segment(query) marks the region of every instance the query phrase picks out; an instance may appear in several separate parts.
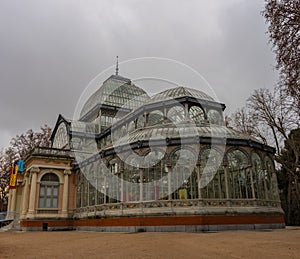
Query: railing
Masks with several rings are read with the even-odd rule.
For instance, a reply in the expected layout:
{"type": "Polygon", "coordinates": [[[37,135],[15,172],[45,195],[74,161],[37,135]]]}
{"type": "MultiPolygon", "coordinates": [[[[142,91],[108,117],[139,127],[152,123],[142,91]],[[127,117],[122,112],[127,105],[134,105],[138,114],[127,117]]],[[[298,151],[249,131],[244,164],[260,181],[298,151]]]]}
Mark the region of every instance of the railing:
{"type": "Polygon", "coordinates": [[[146,209],[151,212],[152,211],[157,211],[157,209],[167,212],[172,213],[176,210],[180,209],[189,208],[197,210],[201,208],[217,208],[228,207],[232,208],[253,207],[259,207],[278,208],[282,207],[280,201],[268,200],[256,200],[228,199],[199,199],[195,200],[163,200],[153,201],[137,202],[115,203],[104,204],[77,208],[74,211],[74,218],[95,217],[101,215],[123,215],[129,213],[144,213],[146,209]]]}

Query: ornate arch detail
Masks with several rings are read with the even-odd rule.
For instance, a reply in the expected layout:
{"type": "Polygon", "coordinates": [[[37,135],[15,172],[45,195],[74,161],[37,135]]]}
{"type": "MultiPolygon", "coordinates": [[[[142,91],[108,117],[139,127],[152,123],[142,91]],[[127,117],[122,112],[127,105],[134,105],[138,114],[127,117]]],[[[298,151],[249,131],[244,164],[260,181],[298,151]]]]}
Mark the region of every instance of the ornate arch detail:
{"type": "Polygon", "coordinates": [[[222,157],[222,150],[221,152],[220,148],[216,147],[212,147],[208,145],[205,145],[205,148],[201,148],[199,153],[198,160],[198,161],[201,165],[201,158],[202,156],[206,150],[213,150],[217,152],[220,155],[221,161],[220,167],[221,166],[225,163],[223,162],[226,162],[225,157],[225,153],[226,153],[225,151],[222,157]]]}
{"type": "Polygon", "coordinates": [[[272,166],[275,170],[274,158],[273,160],[268,154],[264,154],[266,155],[262,158],[262,164],[266,170],[267,168],[266,162],[268,158],[271,162],[272,164],[272,166]]]}
{"type": "Polygon", "coordinates": [[[142,153],[142,157],[144,157],[150,153],[156,151],[158,151],[164,154],[164,158],[166,157],[167,153],[166,151],[159,147],[154,147],[156,148],[150,149],[150,148],[143,151],[142,153]]]}
{"type": "Polygon", "coordinates": [[[56,175],[59,179],[59,183],[62,184],[64,183],[63,171],[62,171],[55,169],[43,169],[38,175],[37,183],[40,183],[42,178],[45,174],[52,173],[56,175]]]}
{"type": "Polygon", "coordinates": [[[197,161],[198,157],[198,154],[196,154],[194,149],[190,146],[185,146],[181,147],[183,146],[179,147],[181,146],[177,147],[170,152],[168,156],[169,161],[172,162],[172,158],[175,152],[179,151],[180,150],[187,150],[191,152],[194,156],[196,160],[197,163],[198,159],[197,161]]]}
{"type": "Polygon", "coordinates": [[[227,164],[228,162],[228,153],[233,152],[231,151],[237,150],[241,152],[245,155],[247,159],[248,164],[249,166],[251,162],[250,155],[247,151],[240,147],[229,147],[231,148],[227,149],[224,155],[224,160],[227,164]]]}
{"type": "Polygon", "coordinates": [[[263,164],[264,159],[266,155],[259,151],[260,150],[252,149],[249,154],[250,158],[250,162],[252,166],[253,162],[252,160],[253,154],[257,154],[261,160],[262,164],[263,164]]]}
{"type": "MultiPolygon", "coordinates": [[[[201,157],[202,153],[208,149],[212,149],[221,154],[222,154],[222,150],[218,147],[214,147],[216,146],[212,147],[211,145],[205,145],[201,146],[199,154],[199,157],[201,157]]],[[[225,155],[227,151],[224,152],[224,158],[225,156],[225,155]]]]}

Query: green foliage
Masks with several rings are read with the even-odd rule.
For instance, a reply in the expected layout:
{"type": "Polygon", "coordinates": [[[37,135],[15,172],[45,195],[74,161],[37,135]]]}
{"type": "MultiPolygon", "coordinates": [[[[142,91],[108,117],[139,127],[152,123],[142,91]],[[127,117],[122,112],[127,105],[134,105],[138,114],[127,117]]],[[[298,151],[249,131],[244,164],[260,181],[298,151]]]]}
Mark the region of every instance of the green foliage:
{"type": "Polygon", "coordinates": [[[282,165],[281,169],[278,173],[278,182],[282,204],[282,206],[285,212],[286,220],[287,225],[300,225],[300,162],[300,128],[292,130],[288,138],[285,142],[285,145],[277,159],[282,165]]]}

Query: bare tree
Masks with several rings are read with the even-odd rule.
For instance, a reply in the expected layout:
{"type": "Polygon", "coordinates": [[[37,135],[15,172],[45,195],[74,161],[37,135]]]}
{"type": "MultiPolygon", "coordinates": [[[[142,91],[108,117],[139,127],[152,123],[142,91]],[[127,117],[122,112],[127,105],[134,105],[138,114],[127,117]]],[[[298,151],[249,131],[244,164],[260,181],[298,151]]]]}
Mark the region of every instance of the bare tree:
{"type": "Polygon", "coordinates": [[[255,90],[251,97],[248,100],[247,105],[250,110],[250,112],[256,119],[257,123],[265,124],[269,129],[272,133],[272,137],[274,141],[276,146],[277,152],[279,154],[284,141],[288,139],[288,135],[291,129],[299,128],[299,114],[293,112],[293,109],[289,100],[289,96],[283,92],[279,86],[272,91],[268,89],[263,89],[255,90]]]}
{"type": "Polygon", "coordinates": [[[248,100],[245,108],[240,109],[233,114],[231,120],[233,125],[242,132],[260,139],[270,145],[275,145],[277,151],[275,157],[276,161],[282,166],[278,176],[278,180],[284,194],[281,198],[284,200],[283,204],[286,214],[287,224],[300,222],[300,219],[290,215],[295,215],[295,211],[299,208],[300,200],[300,151],[299,147],[300,143],[300,115],[295,111],[293,102],[289,94],[279,86],[272,91],[268,89],[263,89],[255,90],[248,100]]]}
{"type": "Polygon", "coordinates": [[[299,114],[300,110],[300,38],[300,0],[266,0],[265,9],[263,13],[264,16],[268,25],[268,30],[270,38],[276,57],[277,64],[276,66],[280,74],[280,85],[285,88],[293,99],[299,114]]]}
{"type": "Polygon", "coordinates": [[[49,147],[51,144],[50,140],[51,132],[51,127],[45,125],[40,128],[41,132],[35,132],[30,129],[25,133],[17,136],[12,139],[8,148],[0,152],[0,194],[1,192],[0,199],[0,203],[4,203],[6,198],[4,194],[3,196],[4,191],[8,184],[9,180],[10,171],[10,167],[13,163],[19,159],[24,159],[29,152],[34,148],[40,146],[49,147]]]}
{"type": "Polygon", "coordinates": [[[256,115],[249,109],[246,107],[242,107],[244,108],[239,109],[231,115],[231,116],[228,120],[231,127],[247,135],[255,137],[262,141],[265,144],[267,144],[267,130],[262,128],[258,120],[256,115]]]}

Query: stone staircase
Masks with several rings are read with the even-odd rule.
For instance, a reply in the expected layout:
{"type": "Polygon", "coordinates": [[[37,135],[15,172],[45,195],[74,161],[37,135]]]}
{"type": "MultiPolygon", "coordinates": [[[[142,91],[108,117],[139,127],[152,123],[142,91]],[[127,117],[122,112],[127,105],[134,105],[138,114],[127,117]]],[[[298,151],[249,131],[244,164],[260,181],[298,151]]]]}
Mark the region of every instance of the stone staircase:
{"type": "Polygon", "coordinates": [[[20,222],[20,220],[18,219],[16,219],[9,224],[0,228],[0,232],[10,232],[21,231],[20,222]]]}

